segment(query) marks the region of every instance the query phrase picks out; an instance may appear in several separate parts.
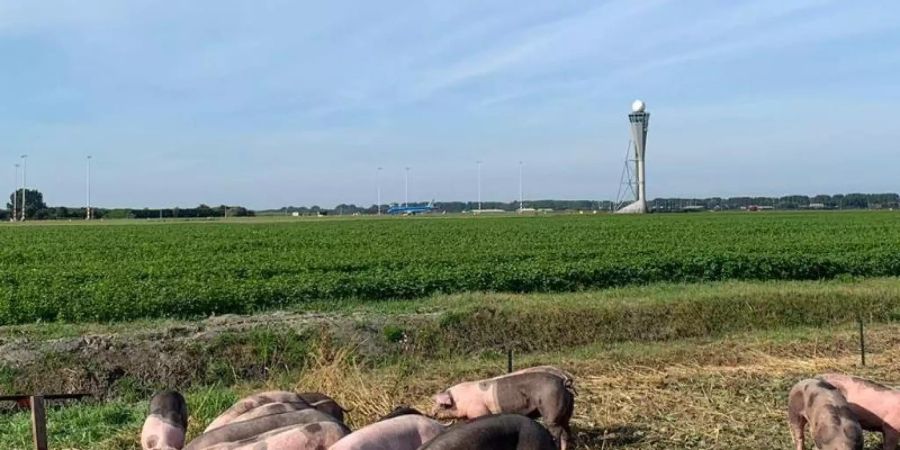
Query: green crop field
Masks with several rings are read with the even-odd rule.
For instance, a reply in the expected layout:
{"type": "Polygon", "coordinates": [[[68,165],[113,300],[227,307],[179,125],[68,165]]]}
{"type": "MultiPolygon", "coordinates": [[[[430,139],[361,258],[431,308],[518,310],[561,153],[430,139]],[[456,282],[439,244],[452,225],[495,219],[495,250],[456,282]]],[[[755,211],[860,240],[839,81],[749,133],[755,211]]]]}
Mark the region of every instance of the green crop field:
{"type": "Polygon", "coordinates": [[[89,225],[0,226],[0,325],[44,321],[108,321],[161,317],[192,317],[211,314],[242,313],[333,299],[367,300],[423,297],[434,293],[472,291],[557,292],[664,281],[683,282],[734,279],[822,279],[843,276],[900,276],[900,215],[888,212],[827,213],[705,214],[688,215],[416,218],[262,222],[89,225]]]}

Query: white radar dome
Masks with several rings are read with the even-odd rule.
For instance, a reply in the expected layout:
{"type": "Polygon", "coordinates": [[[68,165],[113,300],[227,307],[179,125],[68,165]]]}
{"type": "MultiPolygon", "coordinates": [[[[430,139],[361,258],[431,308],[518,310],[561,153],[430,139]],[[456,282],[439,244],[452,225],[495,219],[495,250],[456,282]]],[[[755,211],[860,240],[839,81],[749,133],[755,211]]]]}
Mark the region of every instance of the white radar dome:
{"type": "Polygon", "coordinates": [[[632,104],[632,111],[635,112],[644,112],[645,108],[645,104],[643,101],[639,100],[635,100],[632,104]]]}

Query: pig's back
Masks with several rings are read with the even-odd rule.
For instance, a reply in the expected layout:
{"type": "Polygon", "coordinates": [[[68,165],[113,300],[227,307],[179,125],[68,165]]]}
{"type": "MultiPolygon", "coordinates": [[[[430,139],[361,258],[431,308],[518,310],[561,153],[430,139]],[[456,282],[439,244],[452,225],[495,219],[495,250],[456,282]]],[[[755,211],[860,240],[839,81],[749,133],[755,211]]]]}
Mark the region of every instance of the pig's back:
{"type": "Polygon", "coordinates": [[[888,422],[900,422],[900,417],[894,405],[900,404],[900,391],[867,379],[839,374],[823,374],[818,377],[836,386],[847,401],[859,420],[861,426],[868,431],[881,431],[888,422]]]}
{"type": "Polygon", "coordinates": [[[481,449],[504,450],[556,450],[556,445],[552,437],[546,429],[532,420],[518,414],[501,414],[481,417],[470,422],[458,424],[425,444],[418,450],[464,450],[481,449]]]}
{"type": "Polygon", "coordinates": [[[210,423],[204,431],[205,433],[221,427],[230,423],[236,418],[246,413],[251,410],[270,403],[306,403],[295,393],[284,391],[267,391],[242,398],[210,423]]]}
{"type": "Polygon", "coordinates": [[[261,448],[303,450],[314,450],[327,448],[346,436],[346,429],[340,424],[333,422],[318,422],[295,427],[276,433],[270,434],[255,442],[249,442],[234,449],[237,450],[255,450],[261,447],[260,444],[266,444],[261,448]]]}
{"type": "Polygon", "coordinates": [[[230,423],[238,423],[263,417],[306,409],[310,409],[310,406],[305,403],[295,403],[278,402],[274,403],[268,403],[252,409],[233,419],[230,423]]]}
{"type": "Polygon", "coordinates": [[[440,423],[420,415],[405,415],[396,417],[366,426],[345,437],[328,449],[332,450],[415,450],[445,430],[440,423]]]}

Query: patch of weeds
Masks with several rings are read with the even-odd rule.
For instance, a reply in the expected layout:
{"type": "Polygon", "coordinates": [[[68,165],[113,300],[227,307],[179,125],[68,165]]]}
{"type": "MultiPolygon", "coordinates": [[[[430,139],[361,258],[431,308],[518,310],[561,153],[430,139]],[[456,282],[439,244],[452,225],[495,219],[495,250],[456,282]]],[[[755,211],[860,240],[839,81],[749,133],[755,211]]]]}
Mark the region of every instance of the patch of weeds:
{"type": "Polygon", "coordinates": [[[153,394],[153,390],[137,379],[131,376],[124,376],[114,382],[110,388],[110,395],[126,402],[132,403],[147,399],[153,394]]]}
{"type": "Polygon", "coordinates": [[[449,311],[444,313],[440,316],[439,323],[440,328],[449,328],[457,326],[463,323],[467,316],[471,315],[471,313],[459,311],[449,311]]]}
{"type": "Polygon", "coordinates": [[[244,332],[223,333],[210,342],[204,354],[206,362],[205,379],[206,383],[219,383],[230,385],[242,380],[266,379],[273,372],[286,372],[301,368],[307,359],[310,349],[310,339],[308,335],[291,331],[275,331],[267,329],[244,332]]]}
{"type": "Polygon", "coordinates": [[[13,368],[5,366],[0,366],[0,392],[9,392],[13,390],[14,382],[19,375],[19,371],[13,368]]]}
{"type": "Polygon", "coordinates": [[[394,325],[386,325],[382,331],[385,338],[388,342],[393,343],[398,343],[406,338],[406,332],[401,327],[394,325]]]}
{"type": "Polygon", "coordinates": [[[270,367],[279,366],[286,370],[302,366],[310,349],[309,337],[292,331],[280,332],[269,330],[253,330],[248,337],[249,343],[259,358],[267,362],[270,367]]]}

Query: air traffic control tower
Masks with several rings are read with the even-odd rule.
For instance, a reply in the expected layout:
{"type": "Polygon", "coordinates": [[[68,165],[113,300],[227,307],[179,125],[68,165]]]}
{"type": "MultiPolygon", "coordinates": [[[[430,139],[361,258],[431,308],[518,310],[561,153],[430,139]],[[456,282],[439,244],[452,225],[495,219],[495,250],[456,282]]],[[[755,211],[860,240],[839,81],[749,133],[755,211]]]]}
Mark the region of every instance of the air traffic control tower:
{"type": "Polygon", "coordinates": [[[633,152],[633,154],[629,155],[629,159],[633,158],[636,179],[634,182],[636,189],[634,201],[622,207],[615,212],[620,213],[644,213],[648,212],[646,196],[645,169],[645,158],[646,142],[650,113],[645,111],[645,106],[644,102],[640,100],[635,100],[632,105],[632,112],[628,115],[630,124],[633,152]]]}

